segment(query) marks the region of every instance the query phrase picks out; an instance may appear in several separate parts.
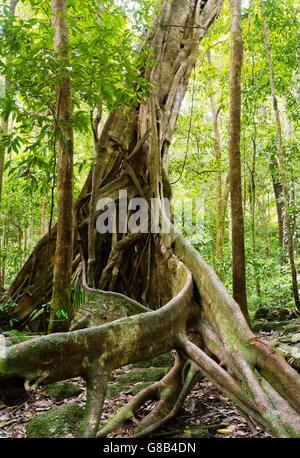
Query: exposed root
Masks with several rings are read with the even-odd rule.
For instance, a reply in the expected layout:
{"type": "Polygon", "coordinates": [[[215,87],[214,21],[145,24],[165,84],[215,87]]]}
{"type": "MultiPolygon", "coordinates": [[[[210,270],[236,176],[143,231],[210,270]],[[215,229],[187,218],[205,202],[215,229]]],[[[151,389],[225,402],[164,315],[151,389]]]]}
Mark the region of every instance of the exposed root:
{"type": "Polygon", "coordinates": [[[236,380],[232,377],[223,369],[209,358],[206,354],[185,337],[178,335],[178,344],[182,351],[186,353],[189,358],[196,362],[206,376],[211,380],[237,404],[244,411],[253,418],[266,429],[271,431],[275,435],[279,437],[299,437],[300,431],[300,421],[296,411],[265,381],[260,376],[260,380],[245,359],[239,355],[234,355],[234,361],[237,369],[239,370],[240,380],[236,380]]]}
{"type": "Polygon", "coordinates": [[[146,236],[140,232],[136,234],[131,234],[127,236],[115,244],[111,251],[108,262],[106,267],[103,271],[99,283],[100,289],[104,289],[108,286],[111,279],[111,273],[120,256],[125,248],[132,244],[134,244],[143,237],[146,236]]]}
{"type": "MultiPolygon", "coordinates": [[[[80,245],[80,251],[82,266],[82,279],[83,285],[87,292],[91,292],[96,293],[100,300],[104,302],[111,315],[114,308],[115,309],[121,310],[125,307],[128,316],[143,313],[149,312],[151,310],[149,308],[132,299],[128,297],[123,294],[110,291],[106,291],[98,289],[91,288],[87,283],[87,264],[84,255],[83,249],[80,240],[78,240],[80,245]]],[[[71,331],[75,331],[80,329],[84,329],[89,327],[91,319],[91,314],[87,312],[79,321],[72,325],[70,329],[71,331]]],[[[140,234],[137,234],[139,237],[131,239],[131,238],[126,239],[126,238],[119,242],[115,247],[118,246],[117,252],[119,252],[126,244],[135,242],[136,240],[140,238],[140,234]]]]}
{"type": "MultiPolygon", "coordinates": [[[[298,437],[300,433],[300,377],[281,356],[260,340],[251,332],[238,305],[228,293],[214,271],[186,239],[175,231],[162,209],[160,227],[172,229],[153,236],[147,257],[131,248],[125,265],[119,266],[123,250],[136,240],[135,236],[121,240],[99,237],[96,253],[95,284],[102,277],[103,284],[113,286],[119,278],[127,276],[127,289],[123,285],[118,291],[127,290],[134,283],[131,293],[138,299],[148,300],[156,311],[151,311],[140,303],[120,293],[91,289],[86,281],[86,263],[84,257],[84,247],[80,244],[84,286],[88,292],[96,292],[106,305],[120,309],[125,306],[129,316],[101,326],[75,330],[89,325],[90,316],[86,316],[69,332],[40,337],[8,348],[0,356],[0,385],[5,386],[15,380],[26,380],[25,387],[30,390],[39,383],[48,383],[80,376],[87,380],[87,402],[84,420],[78,431],[79,437],[103,437],[117,429],[150,399],[158,402],[140,424],[136,437],[150,434],[175,415],[194,382],[199,370],[233,401],[244,413],[278,437],[298,437]],[[142,391],[109,422],[101,432],[97,434],[105,393],[108,373],[127,364],[153,358],[174,348],[180,353],[172,370],[160,381],[142,391]],[[190,331],[199,331],[205,344],[204,351],[186,337],[190,331]],[[193,360],[186,377],[181,377],[186,357],[193,360]],[[195,301],[194,285],[200,302],[195,301]],[[117,275],[110,278],[115,266],[117,275]],[[157,260],[163,260],[163,269],[157,260]],[[37,380],[31,388],[31,380],[37,380]]],[[[97,155],[102,171],[96,184],[97,198],[108,197],[117,200],[121,189],[127,189],[129,199],[138,195],[149,198],[160,196],[162,204],[168,180],[165,164],[180,105],[186,91],[188,80],[197,58],[199,43],[222,7],[222,0],[208,0],[200,12],[201,1],[163,1],[159,23],[181,24],[183,29],[158,27],[149,42],[153,50],[153,66],[146,66],[144,76],[153,88],[152,98],[129,110],[125,118],[122,107],[110,114],[97,145],[97,155]]],[[[43,237],[9,289],[7,297],[19,298],[15,317],[24,321],[35,308],[51,297],[53,262],[45,266],[45,261],[54,257],[56,238],[56,225],[43,237]]],[[[82,236],[82,242],[86,241],[92,183],[92,171],[89,176],[75,204],[76,224],[82,236]]],[[[77,245],[73,258],[79,261],[77,245]]],[[[74,273],[78,262],[73,262],[74,273]]]]}
{"type": "Polygon", "coordinates": [[[300,413],[300,391],[299,374],[282,358],[280,354],[267,344],[257,337],[255,337],[250,340],[251,347],[256,357],[256,363],[265,379],[277,390],[283,398],[293,406],[298,413],[300,413]]]}
{"type": "Polygon", "coordinates": [[[83,438],[91,438],[95,437],[99,427],[99,423],[101,418],[104,400],[105,400],[106,389],[108,380],[108,374],[105,373],[99,363],[95,362],[89,369],[86,376],[87,388],[87,398],[84,418],[75,436],[83,438]]]}
{"type": "Polygon", "coordinates": [[[191,361],[187,361],[177,353],[173,367],[163,379],[146,388],[139,393],[112,418],[108,423],[97,435],[97,437],[105,437],[110,434],[119,430],[125,422],[133,418],[136,412],[149,400],[158,402],[148,415],[142,420],[137,428],[134,437],[139,438],[149,435],[166,423],[177,414],[185,398],[197,381],[197,375],[199,375],[199,368],[191,361]],[[187,376],[183,373],[188,369],[187,376]]]}
{"type": "MultiPolygon", "coordinates": [[[[197,382],[199,378],[200,374],[199,367],[195,364],[190,361],[190,367],[181,390],[173,407],[169,413],[159,420],[158,420],[141,431],[136,433],[134,436],[135,438],[139,438],[147,436],[151,434],[156,430],[161,427],[174,417],[178,412],[182,405],[186,397],[192,389],[197,382]]],[[[158,418],[163,412],[163,408],[165,403],[162,403],[161,408],[155,413],[158,418]]]]}
{"type": "Polygon", "coordinates": [[[38,386],[45,380],[47,379],[48,375],[48,373],[42,375],[34,381],[34,380],[27,378],[24,382],[24,388],[28,393],[32,393],[37,391],[38,386]],[[31,382],[34,382],[32,385],[31,382]]]}
{"type": "Polygon", "coordinates": [[[171,281],[173,298],[164,306],[155,311],[151,311],[135,301],[119,293],[99,292],[107,298],[111,297],[112,301],[122,300],[131,306],[135,306],[138,314],[100,326],[67,333],[49,335],[7,348],[0,360],[0,372],[4,379],[20,377],[28,381],[25,386],[30,389],[30,380],[39,380],[35,383],[48,383],[80,375],[87,379],[87,402],[84,420],[78,431],[78,437],[104,437],[119,428],[138,411],[143,404],[150,400],[158,401],[153,409],[140,423],[135,437],[140,437],[151,434],[176,414],[200,371],[234,402],[243,412],[277,437],[300,437],[300,387],[299,376],[278,353],[255,336],[248,327],[236,303],[229,295],[213,270],[206,265],[198,252],[178,234],[161,235],[166,246],[162,248],[167,260],[166,264],[171,281]],[[151,358],[175,348],[178,352],[174,366],[168,374],[160,381],[142,391],[126,406],[98,433],[107,382],[107,373],[118,367],[151,358]],[[196,344],[189,340],[188,333],[196,331],[200,334],[211,357],[196,344]],[[201,307],[195,300],[193,276],[201,297],[201,307]],[[186,357],[196,363],[190,365],[187,376],[183,377],[186,357]],[[184,264],[172,255],[172,249],[183,260],[184,264]]]}
{"type": "Polygon", "coordinates": [[[135,414],[147,401],[152,400],[157,400],[159,396],[159,389],[162,383],[159,381],[150,386],[147,387],[141,391],[126,405],[115,415],[111,418],[107,425],[97,433],[97,438],[103,438],[121,428],[124,423],[132,418],[135,414]]]}

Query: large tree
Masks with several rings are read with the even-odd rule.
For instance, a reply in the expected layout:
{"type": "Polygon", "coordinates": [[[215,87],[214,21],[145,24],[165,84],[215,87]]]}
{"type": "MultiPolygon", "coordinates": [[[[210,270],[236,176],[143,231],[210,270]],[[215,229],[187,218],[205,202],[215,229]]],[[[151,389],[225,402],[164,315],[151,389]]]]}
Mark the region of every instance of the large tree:
{"type": "MultiPolygon", "coordinates": [[[[85,378],[87,383],[87,401],[84,419],[77,434],[81,437],[105,436],[131,418],[140,406],[150,399],[157,401],[150,413],[141,421],[136,435],[149,434],[175,414],[200,373],[204,374],[235,402],[237,406],[276,437],[298,437],[300,432],[300,382],[298,373],[275,351],[251,332],[238,304],[230,296],[212,268],[207,265],[201,256],[185,238],[175,231],[165,211],[163,197],[171,195],[167,167],[168,151],[180,106],[186,90],[191,72],[197,58],[199,42],[220,12],[222,0],[196,1],[164,0],[154,33],[148,40],[154,57],[152,65],[145,68],[143,74],[153,88],[148,100],[143,100],[125,116],[122,109],[110,115],[99,138],[95,138],[97,145],[98,170],[96,176],[91,172],[75,204],[77,237],[73,255],[73,267],[76,279],[79,273],[87,291],[91,291],[86,278],[87,267],[89,212],[92,183],[96,187],[98,199],[108,197],[118,200],[120,190],[127,191],[128,197],[145,197],[149,204],[152,197],[158,197],[158,211],[160,215],[160,229],[157,233],[145,234],[97,234],[94,284],[99,288],[98,295],[109,308],[110,319],[122,315],[121,310],[125,307],[129,316],[98,326],[89,315],[73,326],[72,331],[44,336],[10,347],[0,355],[0,384],[3,391],[14,384],[25,382],[26,389],[79,375],[85,378]],[[151,358],[172,349],[177,350],[174,366],[164,378],[142,391],[127,405],[98,433],[107,380],[111,371],[126,364],[151,358]]],[[[41,240],[7,293],[18,302],[16,313],[20,320],[25,320],[31,312],[42,301],[46,258],[49,263],[47,281],[49,298],[52,290],[51,266],[55,249],[56,231],[56,226],[51,231],[49,249],[47,235],[41,240]]]]}

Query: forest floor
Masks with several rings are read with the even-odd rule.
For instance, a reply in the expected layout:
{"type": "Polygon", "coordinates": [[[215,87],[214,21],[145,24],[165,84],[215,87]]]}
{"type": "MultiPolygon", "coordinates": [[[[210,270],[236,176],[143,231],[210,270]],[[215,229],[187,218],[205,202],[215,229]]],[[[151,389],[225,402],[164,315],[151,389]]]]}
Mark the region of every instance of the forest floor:
{"type": "MultiPolygon", "coordinates": [[[[197,429],[207,428],[211,438],[244,438],[257,437],[262,438],[271,437],[247,419],[245,419],[241,413],[227,397],[220,393],[209,380],[203,377],[197,384],[186,400],[178,415],[163,428],[153,435],[159,437],[197,437],[197,429]]],[[[74,403],[81,405],[85,402],[86,396],[85,391],[77,397],[72,397],[59,401],[45,395],[41,390],[21,405],[8,407],[0,403],[0,438],[26,438],[26,425],[34,416],[44,413],[53,408],[63,404],[74,403]]],[[[104,422],[108,419],[133,397],[132,395],[124,391],[105,401],[102,420],[104,422]]],[[[152,407],[154,403],[148,403],[136,416],[136,425],[132,421],[126,425],[119,437],[129,437],[133,435],[133,431],[138,422],[138,418],[144,416],[152,407]]],[[[71,380],[74,384],[83,387],[85,383],[81,378],[71,380]]],[[[69,434],[64,437],[73,438],[74,434],[69,434]]]]}
{"type": "MultiPolygon", "coordinates": [[[[262,430],[243,415],[227,397],[214,387],[213,383],[203,377],[197,384],[186,400],[177,416],[154,434],[155,437],[168,438],[175,437],[200,437],[204,430],[207,437],[216,438],[266,438],[271,436],[262,430]]],[[[59,400],[50,396],[41,387],[37,393],[33,393],[27,400],[19,405],[9,407],[0,403],[0,438],[26,438],[26,424],[33,418],[63,404],[76,404],[83,406],[86,400],[85,389],[78,395],[59,400]]],[[[133,397],[131,388],[134,388],[135,383],[127,383],[123,391],[118,391],[105,401],[102,419],[103,424],[126,403],[133,397]]],[[[153,406],[153,402],[148,402],[136,415],[134,419],[125,425],[118,437],[129,437],[133,435],[139,420],[149,412],[153,406]]],[[[120,376],[129,376],[136,368],[127,366],[116,370],[112,377],[116,380],[120,376]]],[[[83,389],[85,384],[83,379],[79,377],[69,381],[83,389]]],[[[270,333],[264,332],[260,336],[266,340],[274,336],[274,330],[270,333]]],[[[70,438],[74,437],[73,433],[62,436],[70,438]]]]}

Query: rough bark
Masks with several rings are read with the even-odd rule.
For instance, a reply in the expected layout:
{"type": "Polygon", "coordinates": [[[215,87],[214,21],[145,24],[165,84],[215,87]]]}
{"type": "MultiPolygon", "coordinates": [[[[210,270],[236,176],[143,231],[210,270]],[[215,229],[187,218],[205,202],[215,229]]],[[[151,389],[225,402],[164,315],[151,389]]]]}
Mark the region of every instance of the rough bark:
{"type": "Polygon", "coordinates": [[[238,302],[249,324],[250,322],[247,304],[246,281],[246,270],[244,238],[244,225],[241,180],[240,136],[241,104],[241,78],[243,54],[242,20],[241,13],[241,0],[230,0],[231,24],[231,47],[230,70],[230,103],[229,126],[229,156],[230,178],[231,217],[232,227],[232,273],[233,295],[234,299],[238,302]]]}

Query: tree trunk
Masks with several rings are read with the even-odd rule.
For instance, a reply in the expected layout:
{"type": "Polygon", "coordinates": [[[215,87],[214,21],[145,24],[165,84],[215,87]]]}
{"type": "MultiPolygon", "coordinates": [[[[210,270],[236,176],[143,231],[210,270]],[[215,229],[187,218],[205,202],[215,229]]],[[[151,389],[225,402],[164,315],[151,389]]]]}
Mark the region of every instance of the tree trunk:
{"type": "Polygon", "coordinates": [[[278,165],[277,161],[273,158],[271,158],[269,164],[269,169],[270,169],[275,198],[277,215],[278,225],[279,245],[282,249],[285,245],[284,234],[284,213],[283,194],[282,185],[280,181],[279,174],[278,165]]]}
{"type": "Polygon", "coordinates": [[[45,235],[46,231],[46,217],[45,217],[47,202],[47,195],[43,200],[41,214],[41,237],[43,237],[45,235]]]}
{"type": "Polygon", "coordinates": [[[248,323],[250,323],[247,304],[246,281],[245,251],[244,240],[244,225],[241,182],[240,136],[241,100],[241,79],[243,52],[242,22],[241,11],[241,4],[240,0],[230,0],[231,22],[231,48],[230,71],[230,103],[229,126],[229,156],[230,178],[231,211],[232,229],[232,262],[233,296],[239,305],[248,323]]]}
{"type": "Polygon", "coordinates": [[[264,236],[263,235],[264,245],[264,249],[265,257],[268,258],[270,257],[270,252],[271,252],[269,240],[269,234],[268,221],[266,209],[266,205],[264,189],[262,186],[262,196],[260,210],[262,227],[264,236]]]}
{"type": "Polygon", "coordinates": [[[97,161],[97,154],[99,145],[99,127],[102,117],[102,106],[97,106],[95,118],[92,117],[91,121],[94,139],[96,159],[96,163],[92,173],[92,181],[90,203],[89,215],[88,236],[88,255],[87,278],[88,284],[95,288],[95,277],[96,255],[96,238],[95,219],[97,200],[97,183],[99,179],[99,164],[97,161]]]}
{"type": "MultiPolygon", "coordinates": [[[[49,325],[49,331],[53,331],[56,327],[56,312],[61,301],[67,303],[67,292],[70,292],[71,283],[73,252],[74,224],[73,205],[73,138],[72,115],[71,80],[65,69],[61,74],[61,80],[59,84],[56,88],[56,109],[57,127],[58,171],[57,217],[57,235],[55,256],[54,261],[53,288],[51,304],[51,313],[49,325]]],[[[57,63],[64,66],[66,68],[68,64],[68,36],[67,23],[63,15],[66,11],[66,0],[52,0],[53,27],[56,31],[54,41],[54,50],[57,55],[57,63]]]]}
{"type": "MultiPolygon", "coordinates": [[[[96,293],[107,306],[109,314],[115,311],[121,316],[125,307],[129,316],[98,326],[91,314],[74,325],[71,332],[52,334],[10,347],[0,353],[0,385],[4,393],[13,384],[24,380],[26,389],[81,375],[87,380],[87,400],[84,419],[77,433],[80,437],[103,437],[117,429],[149,400],[157,401],[151,411],[140,423],[136,431],[136,436],[148,435],[175,415],[200,373],[204,374],[235,402],[239,408],[274,435],[281,437],[297,437],[300,433],[300,377],[277,352],[252,334],[238,305],[229,295],[215,273],[187,240],[174,230],[164,208],[164,190],[169,190],[167,171],[164,166],[180,105],[186,90],[190,74],[196,60],[199,42],[220,11],[222,1],[208,0],[203,9],[198,1],[185,2],[174,0],[163,2],[159,24],[151,40],[154,55],[153,68],[146,67],[145,75],[153,87],[151,98],[132,110],[130,119],[125,118],[121,110],[110,115],[100,138],[98,198],[109,197],[118,201],[119,191],[127,190],[128,198],[146,196],[147,203],[158,192],[157,209],[160,215],[157,233],[118,234],[118,241],[112,241],[111,234],[97,234],[97,254],[94,284],[112,284],[112,277],[117,278],[114,291],[92,290],[87,284],[87,237],[92,176],[91,172],[75,205],[79,237],[74,252],[74,273],[78,266],[77,255],[80,250],[83,284],[87,291],[96,293]],[[161,380],[143,390],[98,432],[108,375],[112,370],[127,364],[152,358],[171,349],[178,350],[173,369],[161,380]],[[180,27],[170,27],[163,24],[183,25],[180,27]],[[89,324],[95,326],[84,329],[89,324]]],[[[34,305],[35,297],[43,296],[43,279],[39,281],[48,241],[43,237],[10,289],[19,300],[18,314],[25,317],[34,305]],[[24,295],[32,293],[31,302],[24,295]]],[[[50,253],[54,253],[56,228],[53,227],[50,239],[50,253]]],[[[51,292],[51,277],[48,285],[51,292]]]]}
{"type": "MultiPolygon", "coordinates": [[[[214,134],[214,146],[216,165],[216,253],[215,257],[216,261],[216,270],[220,278],[222,279],[224,274],[222,266],[225,227],[225,220],[228,196],[228,192],[227,191],[228,187],[225,182],[224,190],[222,195],[222,165],[221,142],[218,124],[218,112],[216,108],[214,94],[212,89],[210,96],[210,101],[214,134]]],[[[212,63],[210,50],[208,50],[207,57],[209,65],[212,66],[212,63]]],[[[213,89],[213,81],[209,78],[209,83],[213,89]]]]}
{"type": "MultiPolygon", "coordinates": [[[[296,58],[298,66],[298,79],[300,76],[300,47],[298,46],[297,45],[296,54],[296,58]]],[[[298,104],[299,110],[300,113],[300,83],[298,83],[296,95],[296,99],[298,104]]],[[[296,43],[299,43],[298,35],[298,31],[297,29],[296,38],[296,43]]]]}
{"type": "Polygon", "coordinates": [[[24,228],[23,231],[23,247],[22,260],[22,264],[24,263],[26,259],[27,245],[27,228],[24,228]]]}
{"type": "MultiPolygon", "coordinates": [[[[2,148],[2,150],[0,153],[0,204],[1,202],[2,194],[3,180],[3,176],[5,160],[5,148],[2,148]]],[[[8,130],[8,121],[2,121],[1,127],[2,131],[2,134],[7,134],[8,130]]]]}
{"type": "MultiPolygon", "coordinates": [[[[298,103],[299,111],[300,113],[300,85],[299,83],[297,89],[296,98],[298,103]]],[[[300,48],[298,48],[297,51],[297,57],[296,55],[298,66],[298,71],[300,76],[300,48]]]]}
{"type": "Polygon", "coordinates": [[[282,146],[282,134],[281,123],[276,94],[274,71],[271,52],[269,33],[265,16],[265,8],[263,0],[261,0],[261,7],[263,23],[265,47],[268,60],[270,75],[270,79],[274,113],[276,121],[277,131],[277,152],[283,192],[284,201],[285,217],[289,256],[292,278],[292,287],[295,304],[297,309],[300,310],[300,302],[297,279],[297,272],[294,257],[294,248],[293,237],[291,227],[289,201],[289,192],[286,174],[282,146]]]}
{"type": "MultiPolygon", "coordinates": [[[[5,247],[7,241],[6,237],[7,227],[7,215],[6,213],[4,218],[3,225],[2,235],[1,244],[1,254],[2,254],[5,247]]],[[[1,267],[1,283],[0,285],[3,289],[4,288],[5,282],[5,271],[6,265],[5,258],[2,258],[1,267]]]]}
{"type": "Polygon", "coordinates": [[[254,266],[254,271],[256,291],[257,296],[260,297],[261,295],[261,290],[258,272],[256,262],[256,246],[255,227],[256,217],[255,219],[256,199],[256,179],[255,181],[256,173],[256,137],[252,138],[253,146],[253,156],[251,174],[251,187],[250,198],[251,220],[251,230],[252,246],[254,266]]]}
{"type": "Polygon", "coordinates": [[[16,228],[18,232],[18,239],[19,257],[19,268],[23,267],[22,266],[23,253],[22,246],[22,235],[23,231],[22,227],[19,223],[14,220],[13,215],[11,210],[10,212],[10,216],[11,222],[16,228]]]}

